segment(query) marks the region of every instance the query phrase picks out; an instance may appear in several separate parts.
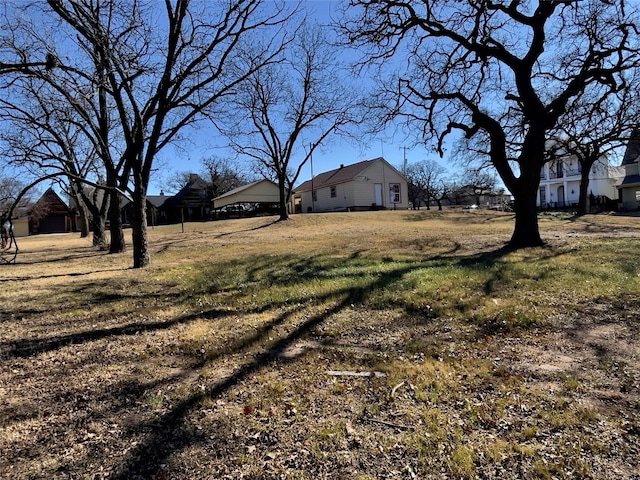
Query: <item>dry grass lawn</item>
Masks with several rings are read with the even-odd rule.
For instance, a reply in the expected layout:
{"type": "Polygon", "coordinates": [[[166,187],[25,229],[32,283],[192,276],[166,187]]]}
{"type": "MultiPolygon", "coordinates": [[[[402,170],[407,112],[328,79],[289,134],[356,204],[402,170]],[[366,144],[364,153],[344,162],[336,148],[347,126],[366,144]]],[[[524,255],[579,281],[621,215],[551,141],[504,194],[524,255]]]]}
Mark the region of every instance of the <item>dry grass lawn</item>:
{"type": "Polygon", "coordinates": [[[17,263],[0,267],[0,479],[401,479],[640,478],[640,218],[609,215],[578,218],[548,215],[539,220],[546,247],[510,252],[501,249],[512,233],[513,217],[506,213],[477,211],[387,212],[299,215],[278,224],[272,217],[192,224],[150,228],[152,266],[141,270],[131,269],[131,254],[109,255],[74,235],[49,235],[21,239],[17,263]]]}

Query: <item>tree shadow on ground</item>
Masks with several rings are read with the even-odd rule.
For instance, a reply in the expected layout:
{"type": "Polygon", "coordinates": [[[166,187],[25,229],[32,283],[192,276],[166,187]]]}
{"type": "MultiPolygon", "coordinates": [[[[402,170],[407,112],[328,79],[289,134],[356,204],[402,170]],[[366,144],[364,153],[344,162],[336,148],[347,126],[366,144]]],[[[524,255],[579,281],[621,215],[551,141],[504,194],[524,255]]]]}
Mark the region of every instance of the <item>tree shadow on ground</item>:
{"type": "MultiPolygon", "coordinates": [[[[387,287],[402,280],[405,275],[417,267],[424,268],[434,265],[442,265],[456,262],[467,267],[483,268],[498,261],[510,251],[507,247],[494,251],[468,257],[442,255],[423,261],[409,261],[397,267],[379,273],[375,279],[357,287],[334,290],[317,299],[316,303],[328,302],[327,307],[320,312],[306,316],[304,321],[271,342],[265,342],[274,332],[275,327],[282,324],[287,316],[303,311],[306,307],[302,304],[287,310],[249,335],[239,338],[234,342],[209,354],[207,360],[214,360],[222,356],[236,353],[264,343],[268,344],[216,383],[189,395],[176,404],[166,413],[155,420],[152,431],[129,452],[113,478],[118,479],[147,478],[157,472],[159,465],[165,464],[172,455],[181,450],[205,440],[198,432],[186,426],[188,415],[205,399],[216,399],[255,373],[276,363],[282,365],[296,360],[305,350],[300,350],[297,356],[289,353],[296,342],[306,337],[329,318],[368,300],[387,287]]],[[[267,263],[255,265],[247,275],[251,278],[269,278],[269,282],[284,284],[294,283],[301,279],[328,278],[341,275],[335,271],[341,266],[341,260],[336,258],[334,263],[316,262],[314,256],[306,259],[283,261],[292,275],[282,278],[264,272],[268,265],[275,270],[282,270],[282,264],[274,265],[274,259],[270,258],[267,263]]],[[[359,255],[352,255],[351,260],[357,260],[359,255]]]]}
{"type": "Polygon", "coordinates": [[[151,331],[168,329],[179,324],[187,323],[197,318],[214,319],[219,319],[230,315],[230,311],[213,309],[205,312],[197,312],[166,320],[150,322],[134,322],[114,327],[97,329],[44,338],[32,339],[21,339],[0,343],[0,358],[22,358],[54,350],[69,345],[90,342],[113,336],[130,335],[151,331]]]}
{"type": "MultiPolygon", "coordinates": [[[[379,278],[367,285],[330,294],[331,298],[342,295],[342,299],[318,313],[309,316],[286,334],[274,340],[266,348],[252,356],[250,360],[240,365],[230,374],[208,388],[191,394],[178,403],[168,412],[157,419],[153,431],[129,453],[113,479],[147,478],[155,473],[160,465],[165,463],[169,456],[177,450],[202,440],[190,430],[181,428],[188,414],[205,398],[215,399],[254,373],[276,362],[283,363],[294,361],[297,357],[282,354],[296,342],[307,335],[330,317],[367,297],[377,290],[382,289],[396,281],[412,269],[409,265],[404,267],[381,274],[379,278]]],[[[276,320],[250,338],[239,341],[233,348],[243,349],[265,338],[267,331],[272,331],[272,327],[280,322],[276,320]]]]}
{"type": "MultiPolygon", "coordinates": [[[[16,264],[35,265],[41,264],[45,265],[68,262],[72,260],[85,259],[109,255],[111,255],[105,251],[101,251],[91,247],[77,247],[79,248],[64,249],[65,255],[57,255],[52,258],[42,258],[45,252],[39,251],[38,254],[34,260],[28,258],[34,253],[30,251],[20,251],[17,257],[16,264]]],[[[53,252],[58,252],[58,249],[49,249],[53,252]]]]}
{"type": "MultiPolygon", "coordinates": [[[[234,230],[227,232],[222,232],[217,234],[207,235],[207,238],[212,238],[216,239],[259,230],[267,228],[278,223],[279,219],[275,219],[263,224],[248,228],[234,230]]],[[[158,242],[159,247],[156,249],[155,254],[160,254],[173,247],[192,241],[192,237],[190,236],[181,239],[167,240],[158,242]]]]}
{"type": "MultiPolygon", "coordinates": [[[[151,422],[147,419],[140,423],[129,426],[127,436],[143,435],[143,439],[128,452],[113,478],[125,479],[148,478],[178,450],[202,441],[201,435],[186,426],[187,417],[204,398],[217,398],[255,373],[276,363],[282,364],[294,361],[298,357],[289,353],[297,342],[307,336],[329,318],[360,303],[365,304],[389,286],[402,281],[405,275],[417,268],[448,265],[454,263],[470,268],[485,269],[495,265],[507,251],[502,249],[478,255],[466,256],[457,255],[455,246],[451,253],[420,259],[396,261],[381,259],[380,264],[388,264],[382,269],[363,274],[358,267],[369,265],[371,260],[362,258],[359,254],[348,257],[328,258],[313,256],[304,258],[266,257],[260,262],[247,258],[247,276],[252,282],[261,279],[273,286],[291,286],[303,280],[334,279],[347,276],[359,282],[358,286],[334,288],[312,299],[301,292],[298,297],[244,308],[230,309],[221,308],[195,312],[160,322],[132,322],[115,327],[55,336],[44,340],[22,339],[0,345],[9,357],[20,358],[51,351],[73,343],[86,343],[113,336],[120,336],[165,329],[197,319],[216,320],[225,318],[231,315],[272,311],[274,316],[258,328],[210,351],[189,366],[191,372],[207,363],[226,356],[242,353],[245,360],[217,382],[185,397],[151,422]],[[275,331],[293,316],[304,319],[279,337],[275,331]],[[345,269],[345,258],[353,264],[345,269]],[[325,305],[320,309],[310,309],[319,305],[325,305]],[[290,272],[283,276],[278,272],[290,272]]],[[[110,394],[105,392],[104,405],[108,405],[107,399],[114,396],[140,395],[161,384],[173,381],[190,372],[184,372],[153,382],[141,383],[135,380],[120,382],[110,394]]],[[[104,300],[118,300],[105,294],[104,300]]],[[[207,293],[222,291],[215,287],[207,293]]]]}
{"type": "Polygon", "coordinates": [[[96,269],[84,272],[72,272],[56,274],[46,274],[35,276],[26,276],[20,277],[16,276],[10,277],[4,277],[0,278],[0,283],[12,282],[26,280],[41,280],[58,278],[71,277],[79,277],[98,274],[98,273],[102,273],[122,271],[123,269],[119,267],[114,268],[96,269]]]}

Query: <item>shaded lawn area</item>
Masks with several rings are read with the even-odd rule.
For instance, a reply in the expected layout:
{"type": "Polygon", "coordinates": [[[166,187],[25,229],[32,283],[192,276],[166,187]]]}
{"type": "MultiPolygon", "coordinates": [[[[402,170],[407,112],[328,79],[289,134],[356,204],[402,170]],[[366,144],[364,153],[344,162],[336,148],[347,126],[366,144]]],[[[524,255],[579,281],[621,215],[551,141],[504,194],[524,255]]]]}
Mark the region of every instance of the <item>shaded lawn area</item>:
{"type": "Polygon", "coordinates": [[[172,227],[158,227],[150,233],[155,254],[150,269],[130,270],[128,254],[114,256],[93,251],[88,242],[71,236],[24,239],[17,265],[5,266],[0,297],[0,478],[146,479],[485,478],[638,478],[640,377],[638,228],[633,217],[542,218],[540,227],[549,246],[510,253],[501,248],[509,237],[513,217],[501,213],[376,212],[359,214],[301,215],[277,225],[270,219],[250,219],[190,225],[184,235],[172,227]]]}

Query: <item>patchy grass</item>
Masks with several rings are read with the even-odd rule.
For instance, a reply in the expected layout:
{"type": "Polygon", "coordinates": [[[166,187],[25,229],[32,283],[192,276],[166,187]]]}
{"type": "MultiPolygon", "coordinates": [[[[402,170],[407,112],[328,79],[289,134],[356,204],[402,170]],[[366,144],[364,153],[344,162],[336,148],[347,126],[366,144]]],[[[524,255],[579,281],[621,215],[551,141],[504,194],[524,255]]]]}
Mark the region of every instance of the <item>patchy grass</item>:
{"type": "Polygon", "coordinates": [[[506,253],[502,248],[511,233],[513,217],[502,213],[435,211],[300,215],[276,224],[270,217],[188,225],[184,234],[178,225],[151,229],[152,267],[132,271],[129,254],[110,255],[92,250],[89,242],[67,234],[23,239],[17,265],[2,266],[0,357],[0,478],[36,478],[234,478],[286,479],[347,478],[634,478],[638,471],[640,379],[638,333],[640,278],[638,219],[612,216],[544,216],[539,223],[548,246],[506,253]]]}

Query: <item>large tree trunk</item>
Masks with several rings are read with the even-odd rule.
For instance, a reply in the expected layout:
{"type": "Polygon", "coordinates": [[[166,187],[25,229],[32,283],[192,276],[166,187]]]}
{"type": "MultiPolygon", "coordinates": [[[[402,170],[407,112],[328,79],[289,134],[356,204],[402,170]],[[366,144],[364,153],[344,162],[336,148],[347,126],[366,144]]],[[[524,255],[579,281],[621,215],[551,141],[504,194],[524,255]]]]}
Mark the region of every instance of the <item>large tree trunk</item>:
{"type": "Polygon", "coordinates": [[[512,193],[514,197],[515,227],[509,245],[510,248],[523,248],[540,246],[544,244],[540,236],[538,224],[538,215],[536,203],[536,198],[540,180],[540,174],[539,169],[529,167],[528,169],[522,171],[521,176],[518,182],[518,187],[512,193]]]}
{"type": "Polygon", "coordinates": [[[125,242],[123,230],[122,217],[121,215],[119,202],[120,196],[116,193],[110,195],[110,203],[108,216],[110,224],[109,231],[110,229],[110,244],[109,253],[120,253],[125,251],[125,242]]]}
{"type": "Polygon", "coordinates": [[[579,189],[579,196],[577,213],[578,217],[589,213],[589,199],[588,195],[589,179],[589,175],[591,167],[592,166],[582,165],[581,177],[579,189]]]}
{"type": "Polygon", "coordinates": [[[99,247],[102,250],[106,250],[108,243],[106,235],[106,220],[104,216],[100,215],[94,215],[92,219],[92,232],[93,236],[92,241],[93,246],[99,247]]]}
{"type": "Polygon", "coordinates": [[[87,210],[87,208],[83,205],[81,205],[82,201],[79,197],[76,197],[76,203],[78,206],[79,223],[80,237],[85,238],[89,236],[90,226],[89,216],[87,210]]]}
{"type": "Polygon", "coordinates": [[[133,198],[132,238],[133,248],[133,268],[142,268],[150,265],[150,255],[148,247],[147,221],[146,208],[146,192],[139,184],[135,186],[133,198]]]}

